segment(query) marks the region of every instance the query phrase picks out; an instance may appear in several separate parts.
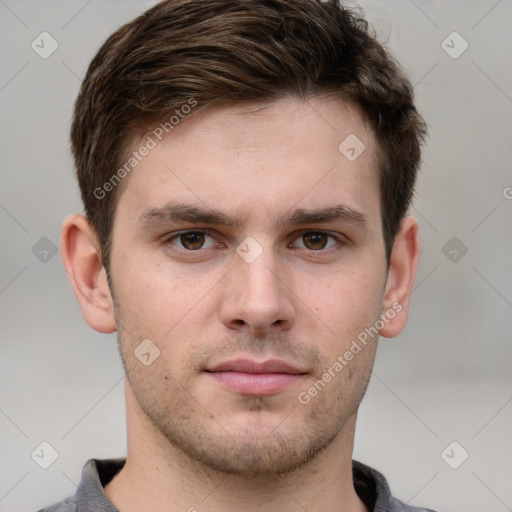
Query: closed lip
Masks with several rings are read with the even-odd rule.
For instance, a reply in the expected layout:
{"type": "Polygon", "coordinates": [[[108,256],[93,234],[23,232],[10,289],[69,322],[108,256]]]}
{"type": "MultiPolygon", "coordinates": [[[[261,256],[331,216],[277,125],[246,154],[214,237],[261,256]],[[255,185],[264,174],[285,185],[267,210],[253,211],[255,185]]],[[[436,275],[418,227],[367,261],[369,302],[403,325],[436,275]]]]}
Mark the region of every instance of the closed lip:
{"type": "Polygon", "coordinates": [[[231,371],[236,372],[254,374],[269,374],[276,373],[301,375],[307,373],[282,360],[276,359],[271,359],[261,362],[248,359],[235,359],[237,360],[226,361],[205,370],[208,372],[227,372],[231,371]]]}

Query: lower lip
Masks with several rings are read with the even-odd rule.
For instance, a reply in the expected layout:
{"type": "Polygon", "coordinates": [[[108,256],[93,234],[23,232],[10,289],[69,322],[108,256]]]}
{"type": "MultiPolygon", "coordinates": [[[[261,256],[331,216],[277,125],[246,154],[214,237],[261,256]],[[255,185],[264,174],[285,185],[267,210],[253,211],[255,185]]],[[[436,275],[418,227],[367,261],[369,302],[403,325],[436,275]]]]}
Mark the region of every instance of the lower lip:
{"type": "Polygon", "coordinates": [[[230,389],[244,395],[262,396],[275,394],[300,381],[304,376],[304,374],[271,373],[265,374],[240,372],[234,371],[222,371],[218,372],[208,372],[215,380],[230,389]]]}

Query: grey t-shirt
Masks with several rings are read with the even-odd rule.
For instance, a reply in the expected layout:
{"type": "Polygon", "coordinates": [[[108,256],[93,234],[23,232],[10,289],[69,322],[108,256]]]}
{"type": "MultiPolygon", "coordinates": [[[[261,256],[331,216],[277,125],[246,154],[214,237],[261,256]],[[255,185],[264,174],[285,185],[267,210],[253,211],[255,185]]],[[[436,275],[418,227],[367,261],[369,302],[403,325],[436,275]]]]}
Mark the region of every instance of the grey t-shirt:
{"type": "MultiPolygon", "coordinates": [[[[120,512],[106,496],[103,487],[124,467],[125,459],[119,459],[103,460],[91,459],[84,465],[81,480],[75,495],[47,508],[41,510],[38,512],[120,512]]],[[[384,476],[375,470],[357,461],[353,461],[353,477],[355,489],[360,498],[371,512],[435,512],[429,509],[413,507],[406,504],[391,496],[390,489],[384,476]]]]}

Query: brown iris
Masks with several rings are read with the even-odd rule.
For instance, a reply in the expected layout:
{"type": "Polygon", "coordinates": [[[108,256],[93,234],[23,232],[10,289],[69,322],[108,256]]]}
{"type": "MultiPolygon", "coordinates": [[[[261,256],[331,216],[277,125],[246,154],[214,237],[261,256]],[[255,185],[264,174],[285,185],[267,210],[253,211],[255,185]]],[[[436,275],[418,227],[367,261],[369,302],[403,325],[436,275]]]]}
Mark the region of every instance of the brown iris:
{"type": "Polygon", "coordinates": [[[327,244],[328,240],[328,235],[324,233],[313,232],[303,234],[303,240],[304,244],[308,249],[315,250],[319,250],[324,249],[327,244]]]}
{"type": "Polygon", "coordinates": [[[189,233],[184,233],[180,235],[180,241],[183,246],[187,249],[192,250],[196,250],[201,248],[205,241],[205,233],[199,232],[187,232],[189,233]]]}

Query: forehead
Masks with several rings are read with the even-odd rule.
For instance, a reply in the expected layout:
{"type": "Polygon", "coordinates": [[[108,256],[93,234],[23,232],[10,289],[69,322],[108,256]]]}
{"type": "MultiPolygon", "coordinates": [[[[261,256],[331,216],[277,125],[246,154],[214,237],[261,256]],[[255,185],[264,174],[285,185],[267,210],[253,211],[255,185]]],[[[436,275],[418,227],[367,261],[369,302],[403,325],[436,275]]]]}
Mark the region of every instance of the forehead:
{"type": "Polygon", "coordinates": [[[379,216],[379,195],[375,138],[358,108],[338,98],[320,96],[302,100],[287,98],[273,102],[211,107],[193,113],[182,120],[160,140],[151,129],[133,144],[132,152],[151,139],[152,148],[140,161],[130,176],[120,197],[116,215],[131,217],[149,207],[158,208],[172,201],[181,203],[208,206],[225,212],[235,212],[249,220],[257,216],[275,219],[277,211],[289,211],[291,207],[314,208],[342,203],[369,216],[379,216]]]}

